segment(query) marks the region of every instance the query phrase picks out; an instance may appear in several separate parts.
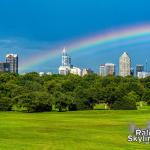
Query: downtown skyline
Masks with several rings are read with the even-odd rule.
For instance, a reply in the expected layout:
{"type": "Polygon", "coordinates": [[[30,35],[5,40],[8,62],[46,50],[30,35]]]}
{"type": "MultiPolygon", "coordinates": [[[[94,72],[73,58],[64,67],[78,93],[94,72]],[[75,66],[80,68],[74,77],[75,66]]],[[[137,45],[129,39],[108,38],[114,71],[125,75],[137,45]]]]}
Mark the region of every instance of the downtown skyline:
{"type": "Polygon", "coordinates": [[[110,75],[114,76],[118,76],[118,75],[123,77],[130,76],[149,76],[150,74],[149,70],[148,69],[148,63],[147,58],[144,66],[144,64],[138,64],[137,62],[136,66],[133,66],[132,63],[133,60],[131,59],[129,54],[127,52],[123,52],[119,58],[118,59],[119,65],[117,66],[116,64],[105,62],[105,64],[100,64],[99,66],[99,70],[98,72],[94,72],[95,71],[91,69],[93,68],[86,67],[88,68],[82,68],[79,66],[74,65],[76,64],[72,64],[72,58],[68,53],[65,47],[63,50],[62,48],[62,53],[61,64],[58,69],[58,73],[62,75],[75,74],[80,76],[84,76],[85,74],[84,75],[82,74],[83,70],[87,70],[87,74],[93,73],[93,72],[97,74],[101,76],[106,76],[110,75]]]}
{"type": "MultiPolygon", "coordinates": [[[[60,60],[62,56],[62,60],[60,61],[59,59],[59,62],[61,62],[59,66],[64,66],[73,67],[78,66],[76,67],[82,70],[83,69],[88,69],[94,72],[95,73],[100,74],[100,70],[99,70],[100,68],[99,67],[102,66],[102,67],[106,65],[111,66],[113,65],[114,66],[114,70],[112,71],[111,75],[121,75],[120,72],[120,64],[121,64],[119,59],[118,58],[118,63],[116,64],[110,61],[109,61],[102,63],[100,62],[98,68],[96,69],[99,71],[96,71],[92,68],[88,66],[84,67],[80,67],[83,65],[81,64],[80,64],[77,66],[76,64],[72,64],[72,58],[75,56],[71,56],[69,52],[68,54],[68,49],[65,48],[67,47],[64,47],[61,52],[61,55],[60,60]]],[[[129,75],[131,70],[133,71],[134,75],[137,75],[136,68],[137,66],[141,67],[141,66],[143,67],[143,71],[148,72],[150,72],[149,67],[149,63],[147,58],[146,57],[145,64],[143,64],[136,62],[136,63],[135,67],[132,62],[134,62],[134,61],[130,56],[129,54],[130,64],[129,69],[127,74],[129,75]]],[[[58,68],[54,68],[58,71],[55,72],[52,72],[52,70],[49,70],[43,71],[43,68],[40,69],[42,70],[36,71],[32,70],[27,72],[20,73],[19,67],[20,68],[21,68],[20,63],[19,63],[22,58],[20,56],[19,58],[19,62],[18,59],[17,60],[17,71],[15,71],[21,74],[32,72],[46,73],[47,71],[47,73],[51,72],[49,73],[59,74],[59,70],[58,68]]],[[[6,58],[9,55],[19,55],[17,54],[6,54],[6,58]]],[[[125,51],[121,55],[127,54],[128,56],[128,52],[126,51],[125,51]]],[[[0,60],[1,63],[5,62],[4,61],[4,59],[2,60],[0,60]]],[[[121,57],[120,55],[119,57],[121,57]]]]}

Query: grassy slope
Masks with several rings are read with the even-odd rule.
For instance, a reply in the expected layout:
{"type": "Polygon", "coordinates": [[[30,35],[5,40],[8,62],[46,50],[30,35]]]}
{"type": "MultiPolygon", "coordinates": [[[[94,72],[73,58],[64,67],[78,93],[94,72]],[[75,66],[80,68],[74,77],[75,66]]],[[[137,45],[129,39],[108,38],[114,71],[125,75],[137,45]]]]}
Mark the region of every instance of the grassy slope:
{"type": "Polygon", "coordinates": [[[150,145],[131,143],[127,143],[128,129],[128,125],[133,122],[137,124],[140,127],[144,127],[150,119],[150,110],[126,111],[120,111],[99,110],[89,111],[67,112],[59,113],[55,112],[49,113],[41,113],[31,114],[11,112],[0,112],[0,150],[62,150],[124,150],[150,150],[150,145]]]}

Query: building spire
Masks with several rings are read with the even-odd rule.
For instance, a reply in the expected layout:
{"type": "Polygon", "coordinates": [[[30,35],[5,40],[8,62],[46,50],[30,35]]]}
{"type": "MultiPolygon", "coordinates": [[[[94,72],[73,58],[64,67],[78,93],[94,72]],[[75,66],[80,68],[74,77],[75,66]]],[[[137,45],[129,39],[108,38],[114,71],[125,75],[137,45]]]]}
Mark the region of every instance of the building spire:
{"type": "Polygon", "coordinates": [[[65,46],[63,50],[63,55],[67,55],[67,52],[65,46]]]}

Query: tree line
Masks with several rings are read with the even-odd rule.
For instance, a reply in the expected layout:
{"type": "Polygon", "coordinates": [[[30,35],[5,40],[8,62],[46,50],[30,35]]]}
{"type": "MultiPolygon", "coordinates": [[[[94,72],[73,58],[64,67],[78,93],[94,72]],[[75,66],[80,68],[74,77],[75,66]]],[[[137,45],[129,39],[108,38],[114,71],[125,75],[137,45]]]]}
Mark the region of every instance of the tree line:
{"type": "Polygon", "coordinates": [[[60,75],[47,75],[39,76],[39,73],[34,72],[23,75],[19,75],[11,73],[0,73],[0,111],[9,111],[13,110],[29,112],[40,112],[56,110],[60,112],[63,111],[89,110],[92,110],[96,104],[105,103],[109,109],[119,110],[117,109],[137,109],[137,102],[144,101],[150,106],[150,77],[143,79],[139,79],[135,77],[129,76],[124,78],[119,76],[113,76],[101,77],[95,74],[87,75],[83,77],[71,74],[66,76],[60,75]]]}

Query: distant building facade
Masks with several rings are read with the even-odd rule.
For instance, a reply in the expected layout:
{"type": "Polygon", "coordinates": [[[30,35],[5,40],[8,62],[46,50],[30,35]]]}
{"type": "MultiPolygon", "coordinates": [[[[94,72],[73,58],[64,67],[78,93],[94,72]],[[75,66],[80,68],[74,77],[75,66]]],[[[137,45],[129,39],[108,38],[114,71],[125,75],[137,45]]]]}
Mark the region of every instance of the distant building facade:
{"type": "Polygon", "coordinates": [[[88,68],[84,68],[83,70],[82,68],[82,76],[88,75],[93,73],[93,71],[92,70],[88,68]]]}
{"type": "Polygon", "coordinates": [[[39,76],[50,75],[52,75],[52,72],[39,72],[39,76]]]}
{"type": "Polygon", "coordinates": [[[106,76],[111,75],[109,76],[115,75],[115,64],[110,63],[106,63],[105,65],[106,69],[106,76]]]}
{"type": "Polygon", "coordinates": [[[0,62],[0,72],[10,72],[10,64],[5,62],[0,62]]]}
{"type": "Polygon", "coordinates": [[[125,77],[131,75],[131,59],[127,53],[125,51],[121,56],[119,62],[119,75],[123,77],[125,77]]]}
{"type": "Polygon", "coordinates": [[[6,63],[9,63],[10,65],[10,72],[13,73],[17,73],[18,75],[18,55],[16,54],[7,54],[6,57],[6,63]]]}
{"type": "Polygon", "coordinates": [[[101,64],[100,67],[100,76],[105,76],[105,64],[101,64]]]}
{"type": "Polygon", "coordinates": [[[134,68],[131,68],[130,71],[130,75],[133,76],[134,76],[134,68]]]}
{"type": "Polygon", "coordinates": [[[150,76],[150,72],[138,72],[137,75],[137,77],[141,79],[141,78],[145,78],[150,76]]]}
{"type": "Polygon", "coordinates": [[[104,64],[100,65],[100,76],[110,76],[115,75],[115,64],[109,63],[104,64]]]}
{"type": "Polygon", "coordinates": [[[70,71],[71,68],[67,66],[60,66],[59,69],[59,74],[63,75],[67,75],[71,72],[70,71]]]}
{"type": "Polygon", "coordinates": [[[39,76],[44,76],[45,74],[45,72],[39,72],[39,76]]]}
{"type": "Polygon", "coordinates": [[[76,67],[72,67],[70,70],[71,75],[72,74],[81,76],[82,74],[82,70],[80,68],[76,67]]]}
{"type": "Polygon", "coordinates": [[[138,74],[138,72],[144,72],[144,65],[136,65],[136,77],[138,74]]]}
{"type": "Polygon", "coordinates": [[[46,75],[53,75],[53,73],[51,72],[46,72],[46,75]]]}

